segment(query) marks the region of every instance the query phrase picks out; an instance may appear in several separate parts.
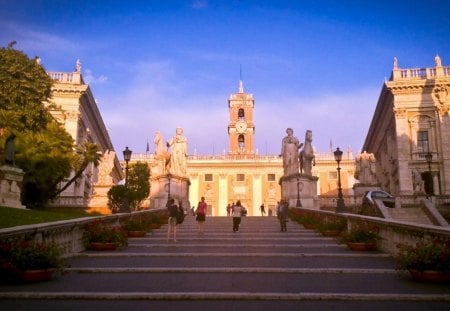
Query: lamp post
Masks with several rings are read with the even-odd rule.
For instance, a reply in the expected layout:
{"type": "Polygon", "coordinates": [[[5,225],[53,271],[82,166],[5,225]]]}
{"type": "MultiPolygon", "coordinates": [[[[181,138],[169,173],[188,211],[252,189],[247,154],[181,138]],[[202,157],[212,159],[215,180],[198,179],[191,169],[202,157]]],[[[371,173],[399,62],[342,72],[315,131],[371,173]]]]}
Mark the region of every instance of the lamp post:
{"type": "MultiPolygon", "coordinates": [[[[126,162],[125,171],[125,187],[128,191],[128,164],[131,158],[132,152],[127,146],[123,152],[124,161],[126,162]]],[[[123,205],[122,212],[128,212],[130,211],[129,207],[129,203],[128,192],[127,190],[125,201],[123,205]]]]}
{"type": "Polygon", "coordinates": [[[169,172],[167,175],[168,182],[168,186],[167,190],[168,194],[167,203],[168,204],[170,200],[170,189],[171,191],[170,187],[171,189],[170,185],[170,181],[172,176],[169,172]]]}
{"type": "Polygon", "coordinates": [[[430,195],[433,195],[434,191],[433,187],[433,183],[431,170],[431,166],[433,155],[431,152],[428,152],[425,156],[426,162],[427,160],[428,168],[428,181],[430,185],[431,183],[431,189],[429,188],[427,189],[430,189],[430,195]]]}
{"type": "Polygon", "coordinates": [[[302,205],[300,199],[300,184],[299,177],[297,177],[297,198],[296,207],[302,207],[302,205]]]}
{"type": "Polygon", "coordinates": [[[342,161],[342,156],[343,152],[337,147],[336,151],[334,151],[334,156],[338,166],[337,168],[338,176],[338,196],[336,212],[343,212],[345,208],[345,204],[344,203],[342,189],[341,184],[340,169],[341,171],[340,164],[341,159],[342,161]]]}

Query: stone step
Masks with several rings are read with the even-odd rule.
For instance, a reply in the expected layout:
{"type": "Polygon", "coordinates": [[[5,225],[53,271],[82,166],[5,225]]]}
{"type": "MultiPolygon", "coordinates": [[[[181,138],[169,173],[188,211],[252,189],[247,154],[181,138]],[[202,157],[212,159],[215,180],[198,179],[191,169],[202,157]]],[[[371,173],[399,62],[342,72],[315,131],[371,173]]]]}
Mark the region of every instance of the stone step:
{"type": "Polygon", "coordinates": [[[348,309],[349,304],[359,300],[358,310],[367,302],[385,303],[389,301],[403,302],[395,308],[410,306],[412,311],[418,302],[426,302],[427,307],[441,309],[442,305],[450,301],[450,295],[444,286],[430,286],[415,283],[406,275],[399,275],[395,270],[395,263],[389,255],[378,252],[352,252],[346,246],[337,244],[335,238],[326,238],[293,222],[288,222],[288,232],[280,232],[278,220],[273,217],[246,217],[242,222],[241,231],[231,232],[231,217],[207,217],[203,234],[197,233],[197,225],[193,217],[188,217],[177,231],[178,242],[167,242],[167,225],[142,238],[129,238],[129,246],[113,252],[101,252],[87,251],[68,259],[70,266],[64,274],[49,282],[21,285],[0,285],[0,306],[16,310],[18,305],[28,309],[61,309],[68,304],[75,309],[87,304],[106,309],[128,309],[141,303],[140,309],[154,309],[187,310],[203,308],[206,301],[217,310],[248,310],[271,310],[289,305],[290,309],[298,310],[301,302],[315,302],[309,308],[316,308],[328,300],[331,304],[324,309],[334,308],[342,302],[341,309],[348,309]]]}
{"type": "Polygon", "coordinates": [[[421,208],[395,208],[393,209],[389,209],[392,218],[396,220],[401,221],[417,223],[424,224],[428,224],[432,225],[433,223],[421,208]]]}

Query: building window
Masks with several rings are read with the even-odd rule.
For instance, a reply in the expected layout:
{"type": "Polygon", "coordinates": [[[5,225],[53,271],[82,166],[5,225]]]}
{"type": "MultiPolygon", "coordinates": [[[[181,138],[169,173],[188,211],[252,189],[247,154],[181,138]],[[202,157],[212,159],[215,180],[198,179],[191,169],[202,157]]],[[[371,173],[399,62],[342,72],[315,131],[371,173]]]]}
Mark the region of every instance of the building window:
{"type": "Polygon", "coordinates": [[[267,176],[267,180],[270,181],[275,181],[275,174],[268,174],[267,176]]]}
{"type": "Polygon", "coordinates": [[[237,174],[236,177],[237,181],[245,181],[245,175],[243,174],[237,174]]]}
{"type": "Polygon", "coordinates": [[[238,111],[238,120],[244,120],[245,116],[244,111],[244,109],[240,108],[238,111]]]}
{"type": "Polygon", "coordinates": [[[213,181],[213,175],[211,174],[205,174],[204,176],[204,180],[207,181],[211,181],[209,182],[213,181]]]}
{"type": "Polygon", "coordinates": [[[417,151],[420,153],[428,153],[429,151],[429,144],[428,131],[418,131],[417,134],[417,151]]]}
{"type": "Polygon", "coordinates": [[[337,172],[335,171],[331,171],[333,172],[329,172],[329,176],[327,177],[331,180],[332,179],[337,179],[337,172]]]}
{"type": "Polygon", "coordinates": [[[245,141],[244,134],[243,136],[242,134],[238,136],[238,145],[240,150],[243,151],[245,147],[245,141]]]}

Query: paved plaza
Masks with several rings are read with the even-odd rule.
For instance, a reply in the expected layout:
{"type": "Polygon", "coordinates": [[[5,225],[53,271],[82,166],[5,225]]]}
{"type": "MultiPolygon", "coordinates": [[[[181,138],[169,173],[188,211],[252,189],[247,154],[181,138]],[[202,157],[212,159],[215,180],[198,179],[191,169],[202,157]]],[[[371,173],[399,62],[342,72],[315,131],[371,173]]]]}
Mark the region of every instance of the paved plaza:
{"type": "Polygon", "coordinates": [[[346,246],[337,244],[334,238],[322,237],[319,233],[292,222],[288,223],[287,232],[281,232],[277,217],[243,217],[239,232],[232,232],[232,217],[208,217],[203,235],[198,233],[194,217],[188,215],[186,220],[178,229],[178,242],[166,242],[166,225],[143,238],[129,238],[129,246],[121,250],[110,252],[87,251],[69,259],[70,267],[66,273],[49,282],[19,285],[0,285],[0,310],[7,310],[192,310],[300,310],[307,307],[316,310],[395,310],[442,310],[450,308],[450,287],[446,285],[435,285],[413,282],[408,275],[399,275],[395,269],[395,262],[389,255],[378,252],[351,252],[346,246]]]}

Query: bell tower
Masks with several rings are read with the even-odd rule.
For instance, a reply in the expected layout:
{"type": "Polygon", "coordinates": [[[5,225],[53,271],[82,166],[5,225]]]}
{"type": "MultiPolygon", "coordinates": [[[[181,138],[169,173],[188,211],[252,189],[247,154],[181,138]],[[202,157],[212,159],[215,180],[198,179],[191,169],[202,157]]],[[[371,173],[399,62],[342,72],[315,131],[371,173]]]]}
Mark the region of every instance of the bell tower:
{"type": "Polygon", "coordinates": [[[254,100],[253,95],[244,93],[244,89],[242,80],[240,80],[238,93],[232,94],[228,100],[229,114],[229,123],[228,127],[229,143],[229,155],[255,155],[254,146],[254,139],[255,127],[253,121],[254,100]]]}

